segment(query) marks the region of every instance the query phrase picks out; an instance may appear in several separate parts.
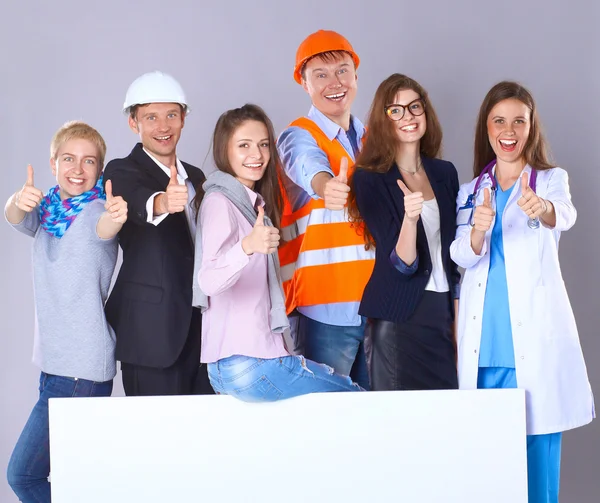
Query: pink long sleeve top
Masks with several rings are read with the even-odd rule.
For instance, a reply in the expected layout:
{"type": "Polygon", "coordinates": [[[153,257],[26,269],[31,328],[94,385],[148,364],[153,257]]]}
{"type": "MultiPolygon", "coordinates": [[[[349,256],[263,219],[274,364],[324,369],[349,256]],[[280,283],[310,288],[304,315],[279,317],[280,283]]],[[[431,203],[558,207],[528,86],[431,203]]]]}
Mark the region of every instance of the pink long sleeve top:
{"type": "MultiPolygon", "coordinates": [[[[209,308],[203,313],[202,331],[201,362],[211,363],[233,355],[240,355],[268,359],[288,355],[282,334],[273,333],[270,328],[270,312],[271,306],[267,278],[267,256],[259,253],[248,256],[242,249],[242,240],[252,232],[253,227],[242,214],[225,195],[216,192],[205,196],[199,221],[202,228],[202,261],[198,275],[200,288],[209,298],[209,308]]],[[[259,195],[255,192],[246,188],[254,205],[259,195]]],[[[264,205],[261,197],[259,204],[264,205]]]]}

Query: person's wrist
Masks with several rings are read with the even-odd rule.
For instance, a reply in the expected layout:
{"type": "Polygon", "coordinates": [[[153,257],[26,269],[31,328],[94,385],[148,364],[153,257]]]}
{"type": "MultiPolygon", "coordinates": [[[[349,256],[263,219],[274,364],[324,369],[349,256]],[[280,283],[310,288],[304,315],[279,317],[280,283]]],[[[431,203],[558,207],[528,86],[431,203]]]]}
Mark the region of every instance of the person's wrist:
{"type": "Polygon", "coordinates": [[[404,218],[403,220],[407,223],[411,225],[416,225],[418,221],[419,217],[418,214],[416,218],[409,217],[405,212],[404,216],[404,218]]]}
{"type": "Polygon", "coordinates": [[[165,208],[165,193],[161,193],[156,196],[155,202],[154,209],[155,216],[159,216],[167,212],[167,208],[165,208]]]}

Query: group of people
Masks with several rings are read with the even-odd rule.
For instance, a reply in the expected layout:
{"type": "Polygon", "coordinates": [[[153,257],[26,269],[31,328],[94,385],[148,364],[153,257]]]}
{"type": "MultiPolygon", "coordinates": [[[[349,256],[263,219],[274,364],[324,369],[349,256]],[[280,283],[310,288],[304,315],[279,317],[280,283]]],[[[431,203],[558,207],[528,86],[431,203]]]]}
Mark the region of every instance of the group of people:
{"type": "Polygon", "coordinates": [[[335,391],[518,388],[526,389],[529,502],[558,502],[561,432],[589,423],[594,416],[594,403],[574,319],[558,262],[559,234],[573,226],[577,214],[570,197],[567,173],[550,162],[533,96],[517,82],[500,82],[488,92],[481,106],[475,132],[474,179],[461,186],[454,164],[441,159],[442,129],[426,89],[406,75],[392,74],[377,87],[366,126],[351,113],[360,59],[347,39],[336,32],[321,30],[308,36],[297,49],[294,78],[311,97],[309,114],[292,122],[277,138],[268,115],[257,105],[248,104],[221,114],[211,140],[215,171],[209,175],[178,158],[176,150],[190,108],[180,84],[161,71],[142,75],[129,86],[123,108],[130,127],[141,140],[127,157],[104,164],[106,145],[97,130],[81,122],[66,123],[51,140],[50,165],[58,184],[45,193],[35,186],[33,168],[28,166],[25,184],[9,198],[4,217],[17,230],[32,237],[36,324],[34,363],[41,368],[39,397],[8,464],[8,482],[22,502],[50,502],[48,403],[49,397],[110,396],[118,359],[127,396],[224,393],[248,401],[272,401],[313,392],[335,391]],[[120,245],[124,257],[112,292],[108,295],[120,245]]]}

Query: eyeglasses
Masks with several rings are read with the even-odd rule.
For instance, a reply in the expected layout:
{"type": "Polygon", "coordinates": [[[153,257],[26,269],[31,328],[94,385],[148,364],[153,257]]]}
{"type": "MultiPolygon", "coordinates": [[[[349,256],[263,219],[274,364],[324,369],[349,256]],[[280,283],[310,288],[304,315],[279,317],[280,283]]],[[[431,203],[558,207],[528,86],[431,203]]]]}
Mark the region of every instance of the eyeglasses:
{"type": "Polygon", "coordinates": [[[400,121],[404,116],[407,109],[412,116],[421,116],[425,111],[425,104],[420,98],[413,101],[407,105],[393,104],[386,106],[384,110],[386,114],[391,120],[396,121],[400,121]]]}

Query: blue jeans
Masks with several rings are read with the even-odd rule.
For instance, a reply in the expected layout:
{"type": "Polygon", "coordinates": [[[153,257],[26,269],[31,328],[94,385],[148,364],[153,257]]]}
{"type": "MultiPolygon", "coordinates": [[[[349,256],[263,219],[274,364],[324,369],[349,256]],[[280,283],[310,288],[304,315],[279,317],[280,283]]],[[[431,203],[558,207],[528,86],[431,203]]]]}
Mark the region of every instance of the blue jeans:
{"type": "Polygon", "coordinates": [[[332,368],[306,359],[302,356],[286,356],[270,359],[263,359],[245,356],[235,355],[207,365],[211,384],[216,393],[231,395],[248,402],[258,402],[275,401],[316,392],[362,391],[362,389],[349,378],[335,373],[332,368]]]}
{"type": "MultiPolygon", "coordinates": [[[[528,503],[558,503],[559,499],[561,450],[562,432],[548,434],[536,435],[527,435],[527,460],[528,482],[528,503]]],[[[478,377],[478,388],[482,389],[511,388],[517,388],[516,372],[514,368],[498,367],[480,367],[478,377]]]]}
{"type": "Polygon", "coordinates": [[[337,373],[351,377],[359,385],[366,390],[370,390],[369,378],[364,345],[364,337],[366,325],[366,318],[362,316],[362,323],[358,326],[341,326],[331,325],[319,322],[298,313],[298,323],[296,336],[299,340],[305,356],[314,361],[333,367],[337,373]]]}
{"type": "Polygon", "coordinates": [[[50,485],[48,478],[50,471],[48,398],[108,396],[112,393],[113,381],[97,382],[47,374],[42,372],[40,377],[39,398],[31,413],[14,449],[8,465],[7,474],[8,483],[21,502],[26,503],[50,503],[51,499],[50,485]]]}

